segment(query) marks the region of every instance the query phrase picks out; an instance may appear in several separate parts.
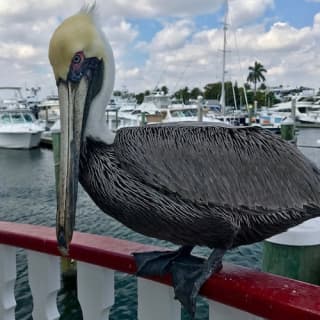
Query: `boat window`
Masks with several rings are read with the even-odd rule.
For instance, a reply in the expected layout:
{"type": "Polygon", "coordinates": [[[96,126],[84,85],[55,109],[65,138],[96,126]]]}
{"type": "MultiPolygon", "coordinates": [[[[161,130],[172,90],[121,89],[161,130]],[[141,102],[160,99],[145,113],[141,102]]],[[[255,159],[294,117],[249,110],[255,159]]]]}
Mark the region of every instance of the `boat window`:
{"type": "Polygon", "coordinates": [[[23,115],[23,116],[26,122],[33,122],[32,116],[30,114],[26,113],[24,114],[23,115]]]}
{"type": "Polygon", "coordinates": [[[174,110],[175,111],[171,111],[171,116],[174,117],[181,117],[182,115],[180,111],[174,110]]]}
{"type": "Polygon", "coordinates": [[[271,111],[280,112],[291,112],[291,108],[281,108],[277,109],[277,108],[274,110],[271,111]]]}
{"type": "Polygon", "coordinates": [[[197,109],[183,109],[181,110],[172,110],[171,112],[171,116],[174,117],[189,117],[196,116],[197,114],[197,109]]]}
{"type": "Polygon", "coordinates": [[[314,98],[311,96],[312,97],[307,97],[301,100],[302,101],[310,102],[314,102],[314,98]]]}
{"type": "Polygon", "coordinates": [[[1,115],[0,119],[0,123],[3,124],[7,124],[11,122],[10,119],[10,118],[9,114],[5,114],[1,115]]]}
{"type": "Polygon", "coordinates": [[[165,119],[167,115],[167,111],[162,111],[160,112],[162,119],[165,119]]]}
{"type": "Polygon", "coordinates": [[[185,110],[186,115],[189,116],[197,116],[197,111],[198,113],[197,109],[189,109],[185,110]]]}
{"type": "Polygon", "coordinates": [[[24,123],[24,119],[22,115],[23,114],[17,113],[13,113],[15,114],[11,114],[12,123],[24,123]]]}

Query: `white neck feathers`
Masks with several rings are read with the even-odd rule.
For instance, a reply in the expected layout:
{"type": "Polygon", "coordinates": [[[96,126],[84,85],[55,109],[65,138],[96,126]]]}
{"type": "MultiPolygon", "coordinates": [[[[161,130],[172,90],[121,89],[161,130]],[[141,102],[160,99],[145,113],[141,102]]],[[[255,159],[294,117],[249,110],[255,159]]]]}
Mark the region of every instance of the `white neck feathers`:
{"type": "Polygon", "coordinates": [[[105,44],[106,54],[103,60],[104,66],[104,72],[103,83],[100,91],[94,99],[93,99],[89,110],[88,117],[84,134],[84,137],[89,137],[111,144],[113,143],[115,134],[110,130],[108,128],[106,122],[105,110],[111,96],[114,87],[115,73],[115,66],[113,54],[112,49],[109,43],[101,31],[101,36],[104,40],[105,44]]]}

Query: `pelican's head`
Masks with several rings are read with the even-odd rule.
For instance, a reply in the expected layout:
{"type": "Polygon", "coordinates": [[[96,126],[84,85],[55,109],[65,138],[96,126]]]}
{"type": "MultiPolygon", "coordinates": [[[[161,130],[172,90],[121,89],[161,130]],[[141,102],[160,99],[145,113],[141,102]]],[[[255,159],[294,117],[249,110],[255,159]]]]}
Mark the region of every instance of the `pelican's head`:
{"type": "Polygon", "coordinates": [[[99,132],[99,123],[105,122],[104,117],[105,108],[108,98],[111,94],[114,82],[114,63],[112,50],[94,19],[93,7],[83,9],[77,14],[66,19],[55,31],[51,39],[49,47],[49,59],[53,69],[58,89],[60,105],[61,136],[59,186],[57,213],[57,236],[59,247],[62,252],[67,252],[72,236],[75,220],[79,165],[79,160],[81,145],[86,136],[99,132]]]}

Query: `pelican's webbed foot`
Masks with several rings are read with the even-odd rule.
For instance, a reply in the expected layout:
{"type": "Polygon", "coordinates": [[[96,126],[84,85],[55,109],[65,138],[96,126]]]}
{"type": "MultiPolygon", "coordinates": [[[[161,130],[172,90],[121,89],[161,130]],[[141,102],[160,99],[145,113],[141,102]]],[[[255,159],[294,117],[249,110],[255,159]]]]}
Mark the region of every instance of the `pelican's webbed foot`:
{"type": "Polygon", "coordinates": [[[187,260],[192,257],[190,253],[194,247],[188,246],[184,246],[175,251],[157,251],[138,253],[133,253],[137,267],[137,276],[148,276],[163,275],[170,272],[172,265],[174,261],[179,261],[180,259],[187,260]]]}
{"type": "Polygon", "coordinates": [[[221,270],[222,266],[222,259],[224,254],[227,250],[221,249],[214,250],[206,261],[202,259],[195,260],[194,263],[187,263],[180,261],[174,262],[171,271],[172,273],[173,283],[175,294],[175,298],[179,300],[189,313],[192,317],[194,319],[195,312],[196,308],[196,299],[200,290],[200,289],[207,279],[213,274],[221,270]]]}
{"type": "Polygon", "coordinates": [[[226,251],[225,249],[215,249],[208,258],[207,260],[189,255],[194,247],[184,246],[175,251],[158,251],[139,253],[133,253],[137,266],[137,276],[146,276],[163,275],[170,272],[172,275],[175,298],[179,300],[193,318],[194,318],[196,307],[196,299],[202,286],[211,275],[219,271],[222,267],[222,259],[226,251]]]}

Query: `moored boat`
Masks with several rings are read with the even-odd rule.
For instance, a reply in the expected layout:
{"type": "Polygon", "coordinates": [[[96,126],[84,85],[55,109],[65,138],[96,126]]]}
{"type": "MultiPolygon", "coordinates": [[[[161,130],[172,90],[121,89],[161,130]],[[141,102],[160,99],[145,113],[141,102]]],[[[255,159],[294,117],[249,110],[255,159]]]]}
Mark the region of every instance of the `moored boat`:
{"type": "Polygon", "coordinates": [[[38,147],[40,143],[41,134],[44,130],[36,121],[32,113],[26,109],[15,109],[9,110],[0,110],[0,148],[19,149],[28,149],[38,147]]]}

